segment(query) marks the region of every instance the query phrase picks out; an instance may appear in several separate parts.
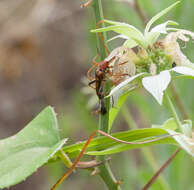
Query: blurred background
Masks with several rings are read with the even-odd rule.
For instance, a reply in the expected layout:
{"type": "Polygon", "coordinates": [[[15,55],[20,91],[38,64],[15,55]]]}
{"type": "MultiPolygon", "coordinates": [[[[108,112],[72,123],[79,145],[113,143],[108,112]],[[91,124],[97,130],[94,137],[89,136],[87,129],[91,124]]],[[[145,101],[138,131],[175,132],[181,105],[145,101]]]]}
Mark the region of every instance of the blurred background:
{"type": "MultiPolygon", "coordinates": [[[[97,128],[97,117],[93,115],[91,107],[97,98],[88,94],[94,90],[86,88],[84,77],[91,66],[92,58],[97,54],[96,47],[95,34],[90,34],[89,30],[95,28],[93,11],[91,7],[81,9],[80,5],[87,1],[77,0],[16,0],[0,0],[0,7],[0,127],[0,138],[5,138],[14,134],[20,130],[38,114],[46,105],[52,105],[58,114],[61,137],[69,137],[70,143],[86,139],[91,132],[97,128]]],[[[111,165],[117,178],[123,181],[123,189],[139,190],[163,162],[167,160],[176,147],[162,145],[141,150],[129,151],[112,156],[111,165]]],[[[128,125],[128,119],[130,115],[138,127],[150,127],[152,123],[160,124],[170,117],[168,110],[163,106],[159,106],[152,97],[143,90],[131,94],[128,99],[113,127],[113,131],[126,130],[133,127],[128,125]]],[[[161,10],[172,4],[175,0],[139,0],[137,5],[135,0],[103,0],[104,17],[108,19],[127,22],[143,31],[144,25],[142,17],[147,20],[161,10]]],[[[190,190],[194,189],[194,166],[190,157],[182,151],[165,171],[163,176],[149,189],[156,190],[164,189],[160,181],[164,181],[169,189],[181,190],[185,189],[190,190]]],[[[60,163],[54,163],[39,170],[25,181],[9,189],[12,190],[30,190],[34,189],[48,190],[65,171],[65,167],[60,163]]],[[[158,22],[173,20],[178,22],[182,28],[194,31],[194,10],[194,0],[182,0],[180,4],[158,22]]],[[[62,185],[61,189],[81,190],[88,189],[107,189],[98,176],[91,177],[89,171],[79,171],[74,174],[62,185]]],[[[185,107],[190,119],[194,120],[193,81],[184,79],[175,81],[174,85],[185,107]]],[[[182,49],[189,58],[194,61],[194,45],[191,41],[182,49]]],[[[113,49],[122,44],[120,40],[108,45],[113,49]]]]}

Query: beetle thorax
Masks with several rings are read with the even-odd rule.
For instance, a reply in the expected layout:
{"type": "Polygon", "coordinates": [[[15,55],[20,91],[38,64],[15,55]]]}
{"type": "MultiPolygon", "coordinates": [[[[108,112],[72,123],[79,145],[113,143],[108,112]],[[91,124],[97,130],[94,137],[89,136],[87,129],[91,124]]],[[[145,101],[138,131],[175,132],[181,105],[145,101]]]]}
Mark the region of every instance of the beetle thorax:
{"type": "Polygon", "coordinates": [[[99,68],[102,70],[106,70],[108,68],[109,62],[105,61],[104,60],[101,64],[100,62],[99,68]]]}

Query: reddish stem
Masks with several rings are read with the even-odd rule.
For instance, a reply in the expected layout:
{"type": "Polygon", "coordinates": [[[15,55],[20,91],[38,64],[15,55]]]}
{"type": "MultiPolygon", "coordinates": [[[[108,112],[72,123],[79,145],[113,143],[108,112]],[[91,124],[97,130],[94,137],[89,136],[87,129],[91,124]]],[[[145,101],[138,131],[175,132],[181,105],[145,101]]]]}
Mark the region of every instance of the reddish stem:
{"type": "Polygon", "coordinates": [[[142,189],[142,190],[146,190],[154,183],[156,179],[161,173],[168,165],[180,151],[181,149],[182,148],[178,148],[170,157],[161,167],[153,176],[148,182],[142,189]]]}

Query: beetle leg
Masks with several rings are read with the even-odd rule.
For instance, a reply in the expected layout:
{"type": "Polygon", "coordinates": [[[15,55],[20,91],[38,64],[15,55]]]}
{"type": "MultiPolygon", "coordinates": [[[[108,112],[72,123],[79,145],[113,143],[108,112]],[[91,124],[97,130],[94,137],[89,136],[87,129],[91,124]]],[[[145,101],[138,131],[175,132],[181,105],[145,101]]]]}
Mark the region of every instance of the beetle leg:
{"type": "Polygon", "coordinates": [[[88,7],[92,2],[94,0],[88,0],[87,2],[82,4],[81,7],[82,8],[88,7]]]}
{"type": "Polygon", "coordinates": [[[127,63],[129,61],[124,61],[126,62],[119,63],[116,65],[122,65],[127,63]]]}
{"type": "Polygon", "coordinates": [[[93,59],[92,64],[94,65],[88,70],[87,75],[88,79],[90,80],[94,80],[94,76],[93,78],[90,74],[92,70],[96,67],[98,67],[99,63],[97,62],[96,61],[96,60],[99,55],[97,54],[93,59]]]}
{"type": "Polygon", "coordinates": [[[96,88],[91,85],[97,81],[95,80],[93,80],[88,83],[88,84],[91,88],[96,89],[96,88]]]}

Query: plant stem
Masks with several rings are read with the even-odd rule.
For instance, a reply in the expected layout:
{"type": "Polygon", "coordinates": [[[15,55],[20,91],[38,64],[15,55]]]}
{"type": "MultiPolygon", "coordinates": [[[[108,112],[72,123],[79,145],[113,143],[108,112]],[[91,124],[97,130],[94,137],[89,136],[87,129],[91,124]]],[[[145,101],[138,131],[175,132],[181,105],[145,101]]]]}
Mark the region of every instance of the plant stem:
{"type": "Polygon", "coordinates": [[[189,118],[188,113],[187,113],[183,103],[182,102],[179,96],[173,83],[171,83],[170,86],[170,90],[173,96],[177,106],[181,114],[183,119],[185,120],[189,118]]]}
{"type": "MultiPolygon", "coordinates": [[[[110,190],[121,190],[120,186],[117,183],[117,181],[114,176],[112,172],[108,163],[106,161],[106,163],[101,165],[98,167],[99,171],[99,174],[109,189],[110,190]]],[[[109,115],[110,98],[106,98],[104,101],[105,107],[107,111],[107,113],[105,114],[100,114],[99,117],[99,125],[98,129],[105,132],[110,132],[108,131],[109,115]]],[[[102,4],[101,0],[93,0],[93,2],[92,2],[95,18],[95,22],[96,24],[100,21],[104,19],[103,14],[102,8],[102,4]]],[[[100,55],[101,60],[104,60],[106,56],[106,53],[103,42],[102,43],[98,35],[96,33],[97,43],[97,49],[100,55]]],[[[108,93],[106,92],[109,91],[110,87],[109,81],[108,83],[107,81],[104,87],[104,93],[108,93]]],[[[105,159],[105,156],[98,156],[97,159],[101,161],[105,159]]],[[[106,36],[104,32],[102,35],[105,42],[106,39],[106,36]]],[[[102,23],[102,28],[104,25],[104,23],[102,23]]]]}
{"type": "Polygon", "coordinates": [[[165,96],[168,107],[169,108],[171,112],[173,117],[174,117],[176,123],[180,131],[183,133],[181,121],[180,120],[174,106],[172,102],[167,93],[166,91],[164,95],[165,96]]]}
{"type": "Polygon", "coordinates": [[[175,157],[181,149],[182,148],[178,148],[170,157],[162,166],[154,175],[151,179],[152,180],[148,180],[150,181],[142,188],[142,190],[146,190],[153,184],[156,179],[161,173],[169,164],[175,157]]]}
{"type": "MultiPolygon", "coordinates": [[[[103,12],[102,8],[102,4],[101,0],[93,0],[93,4],[92,2],[95,18],[95,27],[99,21],[104,20],[103,12]]],[[[97,50],[100,55],[100,59],[103,60],[104,60],[106,56],[107,56],[106,51],[104,47],[104,45],[100,38],[99,37],[98,33],[97,35],[96,33],[97,49],[97,50]]],[[[106,40],[106,35],[103,31],[102,36],[105,42],[106,40]]],[[[102,22],[101,25],[103,27],[105,26],[104,22],[102,22]]]]}
{"type": "MultiPolygon", "coordinates": [[[[154,172],[157,171],[158,167],[159,167],[157,162],[156,161],[156,160],[151,150],[149,149],[151,148],[143,148],[142,150],[141,148],[144,157],[154,172]]],[[[131,114],[126,105],[123,105],[122,110],[121,108],[122,114],[128,125],[131,129],[137,129],[137,126],[135,122],[131,116],[131,114]]],[[[158,180],[163,189],[167,190],[171,190],[171,189],[168,183],[162,174],[161,176],[159,176],[158,180]]]]}

